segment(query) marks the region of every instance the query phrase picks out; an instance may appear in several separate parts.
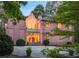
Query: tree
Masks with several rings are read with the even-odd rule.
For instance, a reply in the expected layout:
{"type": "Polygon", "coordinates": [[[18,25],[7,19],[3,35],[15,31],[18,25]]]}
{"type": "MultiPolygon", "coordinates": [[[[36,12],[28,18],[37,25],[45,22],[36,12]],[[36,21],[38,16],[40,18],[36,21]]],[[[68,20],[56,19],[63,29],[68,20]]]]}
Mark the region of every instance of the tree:
{"type": "Polygon", "coordinates": [[[20,6],[23,5],[27,4],[27,2],[21,1],[16,2],[18,1],[5,1],[7,2],[2,2],[4,3],[3,7],[5,12],[5,14],[7,17],[11,17],[19,20],[19,19],[23,19],[24,17],[22,14],[21,9],[20,11],[20,6]]]}
{"type": "Polygon", "coordinates": [[[62,22],[66,24],[73,24],[75,28],[74,29],[74,36],[76,37],[75,40],[77,42],[79,42],[79,38],[78,33],[79,35],[79,29],[78,31],[79,25],[78,27],[79,23],[79,14],[78,16],[79,12],[79,2],[77,1],[71,2],[73,1],[66,1],[68,2],[63,2],[59,7],[57,11],[55,16],[53,18],[58,22],[62,22]]]}
{"type": "Polygon", "coordinates": [[[47,2],[46,6],[45,10],[46,9],[45,11],[49,17],[54,16],[57,8],[60,4],[60,2],[58,1],[51,1],[47,2]]]}
{"type": "Polygon", "coordinates": [[[43,15],[44,13],[44,7],[41,5],[37,5],[35,9],[33,10],[35,11],[32,11],[37,18],[39,15],[43,15]]]}
{"type": "Polygon", "coordinates": [[[27,4],[27,2],[25,1],[0,1],[0,28],[1,30],[0,31],[5,34],[5,23],[6,23],[8,18],[13,18],[13,21],[20,20],[20,19],[24,19],[24,15],[23,17],[21,10],[20,12],[20,6],[23,5],[27,4]]]}

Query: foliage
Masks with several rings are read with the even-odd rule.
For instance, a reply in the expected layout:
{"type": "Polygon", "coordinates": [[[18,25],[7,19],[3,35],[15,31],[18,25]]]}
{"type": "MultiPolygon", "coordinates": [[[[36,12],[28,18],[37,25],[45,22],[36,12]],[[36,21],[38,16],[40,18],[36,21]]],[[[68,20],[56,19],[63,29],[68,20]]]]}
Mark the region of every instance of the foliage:
{"type": "Polygon", "coordinates": [[[74,50],[70,48],[68,48],[69,54],[69,55],[73,56],[74,52],[74,50]]]}
{"type": "Polygon", "coordinates": [[[79,43],[75,43],[71,44],[67,44],[63,46],[63,49],[68,49],[70,52],[71,54],[71,51],[77,51],[75,52],[79,53],[79,43]]]}
{"type": "Polygon", "coordinates": [[[72,44],[72,42],[67,42],[67,44],[72,44]]]}
{"type": "Polygon", "coordinates": [[[14,45],[12,40],[11,37],[10,37],[7,35],[0,35],[0,56],[4,56],[9,55],[12,53],[13,49],[13,45],[14,45]]]}
{"type": "Polygon", "coordinates": [[[73,35],[73,32],[71,31],[62,30],[58,29],[55,29],[51,31],[56,33],[56,35],[73,35]]]}
{"type": "Polygon", "coordinates": [[[74,1],[66,1],[68,2],[63,2],[59,7],[57,11],[55,16],[53,18],[58,22],[62,22],[68,24],[74,24],[74,33],[75,31],[74,38],[75,42],[79,42],[79,34],[78,36],[79,32],[79,25],[78,27],[79,23],[79,14],[78,16],[79,12],[78,10],[79,10],[78,6],[79,8],[79,2],[77,1],[72,2],[74,1]]]}
{"type": "Polygon", "coordinates": [[[45,46],[49,45],[49,39],[47,39],[43,41],[43,43],[45,46]]]}
{"type": "Polygon", "coordinates": [[[25,42],[26,43],[23,39],[19,39],[16,41],[16,45],[19,46],[25,46],[25,42]]]}
{"type": "Polygon", "coordinates": [[[37,5],[35,9],[33,11],[34,15],[37,17],[44,14],[44,7],[41,5],[37,5]]]}
{"type": "Polygon", "coordinates": [[[0,18],[1,22],[0,26],[1,24],[0,29],[3,29],[5,35],[5,24],[8,20],[9,18],[13,18],[13,22],[17,22],[15,21],[18,20],[18,21],[24,19],[24,16],[23,16],[21,11],[20,8],[22,5],[26,5],[28,3],[25,1],[0,1],[0,5],[2,2],[2,6],[1,4],[0,7],[1,5],[0,10],[1,8],[0,13],[0,18]],[[15,18],[16,20],[14,20],[15,18]]]}
{"type": "Polygon", "coordinates": [[[28,57],[29,56],[30,56],[32,51],[31,47],[28,47],[26,51],[28,57]]]}
{"type": "Polygon", "coordinates": [[[3,7],[5,12],[5,16],[7,17],[11,17],[15,19],[16,17],[16,21],[18,19],[23,19],[24,17],[22,14],[21,9],[20,11],[20,6],[23,5],[27,4],[27,2],[25,1],[7,1],[5,2],[4,0],[3,4],[4,3],[3,7]]]}
{"type": "Polygon", "coordinates": [[[79,43],[79,25],[77,23],[74,28],[75,30],[73,31],[77,34],[74,34],[74,41],[78,43],[79,43]]]}
{"type": "Polygon", "coordinates": [[[60,57],[59,52],[59,51],[63,50],[60,48],[56,49],[58,48],[50,49],[46,48],[48,49],[44,49],[40,52],[44,53],[42,54],[48,57],[54,57],[55,58],[60,57]]]}
{"type": "Polygon", "coordinates": [[[48,49],[44,49],[40,52],[44,53],[42,54],[48,57],[63,58],[66,57],[72,57],[73,56],[74,58],[74,52],[79,53],[79,43],[75,43],[71,44],[67,44],[62,47],[58,48],[50,49],[46,48],[48,49]],[[61,51],[65,51],[69,52],[69,55],[65,56],[67,55],[61,55],[59,52],[61,51]]]}
{"type": "Polygon", "coordinates": [[[79,5],[79,2],[75,1],[76,2],[68,1],[67,2],[63,2],[59,7],[56,13],[56,17],[55,15],[54,18],[57,19],[57,21],[67,23],[78,24],[79,20],[78,22],[79,18],[79,14],[78,16],[79,12],[78,13],[79,7],[78,9],[79,5]]]}

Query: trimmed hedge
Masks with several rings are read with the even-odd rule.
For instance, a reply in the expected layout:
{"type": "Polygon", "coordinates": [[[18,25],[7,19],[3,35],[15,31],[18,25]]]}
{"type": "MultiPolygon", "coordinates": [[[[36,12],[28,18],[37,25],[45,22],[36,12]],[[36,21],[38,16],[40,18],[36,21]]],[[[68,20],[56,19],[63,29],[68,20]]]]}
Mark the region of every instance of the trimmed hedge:
{"type": "Polygon", "coordinates": [[[13,49],[13,45],[14,45],[12,40],[11,37],[10,37],[7,35],[0,35],[0,56],[4,56],[9,55],[12,53],[13,49]]]}
{"type": "Polygon", "coordinates": [[[25,46],[25,42],[26,43],[23,39],[19,39],[16,41],[16,45],[19,46],[25,46]]]}
{"type": "Polygon", "coordinates": [[[48,44],[49,46],[49,39],[47,39],[43,41],[43,45],[47,46],[48,44]]]}

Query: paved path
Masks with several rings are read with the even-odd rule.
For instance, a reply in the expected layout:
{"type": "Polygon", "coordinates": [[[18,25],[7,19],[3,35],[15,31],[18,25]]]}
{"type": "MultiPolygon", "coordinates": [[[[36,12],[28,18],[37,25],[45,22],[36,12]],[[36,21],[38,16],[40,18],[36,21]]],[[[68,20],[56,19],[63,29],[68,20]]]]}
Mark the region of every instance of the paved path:
{"type": "MultiPolygon", "coordinates": [[[[46,48],[50,48],[48,49],[55,48],[57,47],[53,46],[45,46],[47,47],[43,46],[29,46],[32,48],[32,52],[31,57],[38,58],[45,58],[47,56],[45,56],[41,53],[41,49],[42,50],[46,48]]],[[[26,56],[26,50],[28,46],[14,46],[14,50],[12,54],[15,55],[24,57],[22,56],[26,56]]]]}

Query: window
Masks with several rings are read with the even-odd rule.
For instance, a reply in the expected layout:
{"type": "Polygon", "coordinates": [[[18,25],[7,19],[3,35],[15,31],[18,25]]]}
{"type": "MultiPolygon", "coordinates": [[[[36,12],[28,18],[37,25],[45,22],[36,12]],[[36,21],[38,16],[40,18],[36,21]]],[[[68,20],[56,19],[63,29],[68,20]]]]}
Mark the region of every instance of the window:
{"type": "Polygon", "coordinates": [[[32,43],[36,42],[34,43],[36,43],[40,41],[40,35],[37,33],[28,33],[26,37],[28,38],[26,38],[27,42],[32,43]]]}
{"type": "Polygon", "coordinates": [[[69,29],[72,30],[72,26],[69,26],[69,29]]]}
{"type": "Polygon", "coordinates": [[[50,22],[45,22],[45,26],[48,27],[50,27],[50,22]]]}
{"type": "Polygon", "coordinates": [[[27,36],[27,42],[30,42],[31,36],[30,38],[30,33],[28,33],[27,36]]]}
{"type": "Polygon", "coordinates": [[[59,27],[57,28],[59,28],[63,27],[62,26],[61,22],[60,24],[59,22],[57,26],[59,27]]]}
{"type": "Polygon", "coordinates": [[[35,22],[27,22],[26,27],[29,29],[39,29],[39,23],[37,22],[33,23],[35,22]]]}

